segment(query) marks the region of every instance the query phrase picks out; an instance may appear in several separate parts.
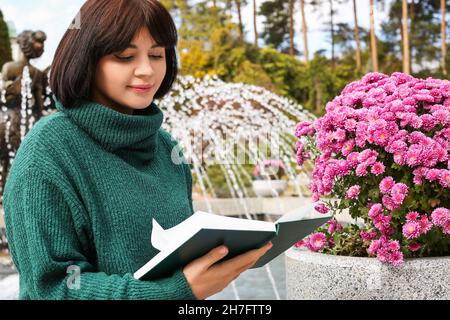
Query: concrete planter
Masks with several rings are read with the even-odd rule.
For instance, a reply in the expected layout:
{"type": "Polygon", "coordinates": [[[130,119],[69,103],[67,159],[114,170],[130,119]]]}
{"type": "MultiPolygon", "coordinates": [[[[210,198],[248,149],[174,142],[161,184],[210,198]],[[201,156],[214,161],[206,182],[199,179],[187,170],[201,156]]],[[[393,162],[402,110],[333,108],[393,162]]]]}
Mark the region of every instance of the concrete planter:
{"type": "Polygon", "coordinates": [[[291,248],[286,253],[286,269],[287,299],[311,299],[315,300],[326,299],[450,299],[450,256],[434,258],[407,259],[402,267],[394,267],[383,264],[374,258],[367,258],[335,256],[311,252],[306,249],[291,248]]]}
{"type": "Polygon", "coordinates": [[[254,180],[252,183],[253,188],[254,192],[257,196],[266,197],[274,197],[279,196],[283,193],[287,186],[287,182],[283,180],[254,180]]]}

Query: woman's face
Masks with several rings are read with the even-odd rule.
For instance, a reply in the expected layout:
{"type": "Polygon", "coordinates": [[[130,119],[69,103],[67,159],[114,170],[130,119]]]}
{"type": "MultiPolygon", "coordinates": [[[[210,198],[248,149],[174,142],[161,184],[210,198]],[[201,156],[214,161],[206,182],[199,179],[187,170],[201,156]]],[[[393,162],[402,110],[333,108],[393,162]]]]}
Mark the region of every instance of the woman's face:
{"type": "Polygon", "coordinates": [[[133,114],[133,110],[144,109],[150,105],[164,78],[166,73],[166,69],[165,48],[157,45],[152,38],[147,28],[141,28],[135,35],[129,46],[126,50],[105,56],[101,58],[97,66],[94,85],[91,98],[96,102],[102,104],[122,113],[133,114]]]}

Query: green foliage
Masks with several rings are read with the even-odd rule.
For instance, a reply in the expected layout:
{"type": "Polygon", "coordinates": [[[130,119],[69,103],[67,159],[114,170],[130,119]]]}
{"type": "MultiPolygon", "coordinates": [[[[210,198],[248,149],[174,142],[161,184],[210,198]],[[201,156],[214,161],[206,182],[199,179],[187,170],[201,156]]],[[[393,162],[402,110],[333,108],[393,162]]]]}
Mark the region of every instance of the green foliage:
{"type": "MultiPolygon", "coordinates": [[[[370,241],[363,241],[359,234],[361,230],[359,226],[355,225],[350,225],[343,227],[342,232],[335,232],[332,238],[335,245],[331,247],[327,246],[323,251],[324,253],[336,255],[348,256],[367,257],[367,250],[370,244],[370,241]]],[[[318,229],[319,232],[327,233],[327,226],[318,229]]]]}
{"type": "Polygon", "coordinates": [[[4,21],[2,12],[0,10],[0,70],[4,63],[5,63],[12,60],[12,56],[11,49],[8,27],[5,21],[4,21]]]}
{"type": "Polygon", "coordinates": [[[240,83],[253,84],[267,89],[274,92],[276,91],[276,87],[273,84],[270,77],[266,71],[265,71],[261,65],[252,63],[246,59],[240,66],[239,70],[237,71],[236,75],[233,79],[233,82],[240,83]]]}

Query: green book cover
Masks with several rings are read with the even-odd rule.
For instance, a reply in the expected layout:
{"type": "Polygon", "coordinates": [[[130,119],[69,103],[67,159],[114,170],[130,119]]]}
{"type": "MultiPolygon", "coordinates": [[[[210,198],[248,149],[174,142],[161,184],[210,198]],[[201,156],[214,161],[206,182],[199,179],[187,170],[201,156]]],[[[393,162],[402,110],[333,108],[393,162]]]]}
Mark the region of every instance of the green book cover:
{"type": "Polygon", "coordinates": [[[228,247],[229,252],[221,262],[253,249],[259,248],[269,241],[273,242],[273,247],[263,256],[257,262],[252,268],[261,267],[288,249],[294,244],[312,232],[318,227],[327,222],[331,217],[321,215],[317,218],[306,218],[301,211],[297,210],[283,216],[274,222],[235,218],[198,211],[175,227],[165,230],[161,228],[154,219],[151,238],[152,246],[161,251],[141,268],[134,273],[134,277],[141,280],[154,279],[169,276],[177,269],[204,255],[217,246],[224,245],[228,247]]]}

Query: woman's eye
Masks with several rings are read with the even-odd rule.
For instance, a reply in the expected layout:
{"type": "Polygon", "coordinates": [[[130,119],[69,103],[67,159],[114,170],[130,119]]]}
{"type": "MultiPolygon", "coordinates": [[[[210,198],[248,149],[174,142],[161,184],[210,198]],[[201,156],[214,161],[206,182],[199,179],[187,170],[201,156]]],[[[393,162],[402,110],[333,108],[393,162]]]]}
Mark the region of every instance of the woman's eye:
{"type": "Polygon", "coordinates": [[[122,61],[132,61],[130,60],[134,57],[132,56],[128,56],[124,57],[120,56],[116,56],[116,58],[122,61]]]}
{"type": "MultiPolygon", "coordinates": [[[[121,61],[127,62],[130,61],[135,57],[132,56],[117,56],[115,57],[121,61]]],[[[150,55],[149,57],[153,59],[158,60],[162,59],[164,57],[161,55],[150,55]]]]}

